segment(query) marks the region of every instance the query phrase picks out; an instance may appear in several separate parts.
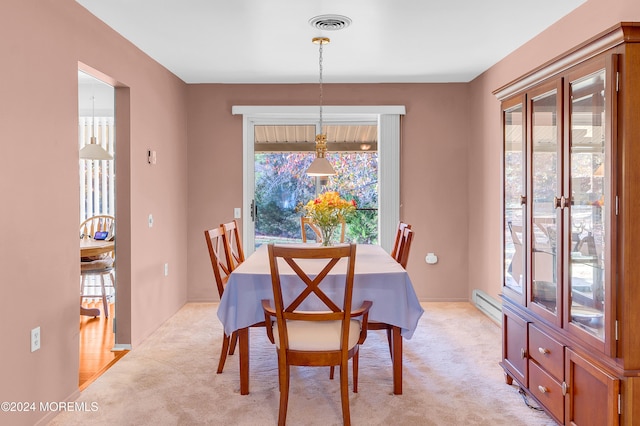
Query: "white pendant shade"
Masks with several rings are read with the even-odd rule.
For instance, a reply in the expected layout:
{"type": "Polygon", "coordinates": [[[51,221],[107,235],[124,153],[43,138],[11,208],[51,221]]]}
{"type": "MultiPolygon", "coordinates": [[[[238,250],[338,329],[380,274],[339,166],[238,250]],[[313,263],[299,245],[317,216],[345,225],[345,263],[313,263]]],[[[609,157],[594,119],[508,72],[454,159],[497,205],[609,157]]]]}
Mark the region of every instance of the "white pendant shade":
{"type": "Polygon", "coordinates": [[[323,176],[336,175],[336,171],[335,171],[330,163],[326,158],[322,157],[318,157],[314,159],[314,160],[306,171],[307,175],[312,176],[323,176]]]}
{"type": "Polygon", "coordinates": [[[113,160],[113,156],[103,148],[100,144],[96,143],[96,138],[91,136],[90,143],[85,145],[79,152],[80,159],[93,160],[113,160]]]}

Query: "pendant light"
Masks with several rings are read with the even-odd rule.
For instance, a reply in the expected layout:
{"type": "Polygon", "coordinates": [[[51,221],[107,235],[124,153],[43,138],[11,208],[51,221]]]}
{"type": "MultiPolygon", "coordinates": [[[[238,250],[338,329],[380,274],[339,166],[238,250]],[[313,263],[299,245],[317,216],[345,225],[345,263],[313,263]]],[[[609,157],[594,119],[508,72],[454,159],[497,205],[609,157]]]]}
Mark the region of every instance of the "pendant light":
{"type": "Polygon", "coordinates": [[[79,152],[80,159],[91,160],[113,160],[113,156],[103,148],[101,144],[98,143],[95,134],[95,94],[92,97],[92,135],[90,138],[90,143],[86,144],[79,152]]]}
{"type": "Polygon", "coordinates": [[[319,45],[319,77],[320,99],[319,113],[320,123],[320,133],[316,135],[315,142],[316,157],[307,170],[307,175],[312,176],[324,177],[337,174],[336,172],[330,163],[325,157],[327,149],[327,139],[326,134],[323,133],[323,77],[323,45],[329,43],[331,39],[324,37],[314,37],[311,42],[319,45]]]}

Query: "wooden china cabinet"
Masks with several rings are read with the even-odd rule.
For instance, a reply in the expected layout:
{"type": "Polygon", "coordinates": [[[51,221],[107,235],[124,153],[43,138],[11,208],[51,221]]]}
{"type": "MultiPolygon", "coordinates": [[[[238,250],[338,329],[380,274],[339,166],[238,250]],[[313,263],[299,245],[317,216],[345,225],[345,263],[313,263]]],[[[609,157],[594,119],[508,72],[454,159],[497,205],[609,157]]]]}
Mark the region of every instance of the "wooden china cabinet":
{"type": "Polygon", "coordinates": [[[621,23],[494,92],[501,102],[504,152],[503,165],[504,270],[503,293],[503,366],[508,384],[514,381],[559,424],[584,425],[640,425],[640,23],[621,23]]]}

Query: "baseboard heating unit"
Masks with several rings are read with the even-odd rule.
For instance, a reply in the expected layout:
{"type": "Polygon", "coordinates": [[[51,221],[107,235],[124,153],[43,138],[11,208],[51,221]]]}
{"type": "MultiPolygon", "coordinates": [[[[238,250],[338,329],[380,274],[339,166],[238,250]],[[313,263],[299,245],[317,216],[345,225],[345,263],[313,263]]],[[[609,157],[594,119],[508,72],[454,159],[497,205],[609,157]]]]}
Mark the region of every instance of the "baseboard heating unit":
{"type": "Polygon", "coordinates": [[[484,292],[475,288],[472,293],[472,303],[482,312],[495,322],[500,325],[502,324],[502,304],[498,301],[484,292]]]}

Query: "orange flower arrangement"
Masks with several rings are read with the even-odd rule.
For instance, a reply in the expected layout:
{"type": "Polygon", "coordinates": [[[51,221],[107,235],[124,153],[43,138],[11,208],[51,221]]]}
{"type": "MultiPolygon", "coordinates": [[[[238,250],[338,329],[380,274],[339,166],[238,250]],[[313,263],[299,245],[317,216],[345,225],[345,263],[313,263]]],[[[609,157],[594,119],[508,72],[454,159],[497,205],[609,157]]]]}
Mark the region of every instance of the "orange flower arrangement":
{"type": "Polygon", "coordinates": [[[354,200],[348,201],[340,197],[339,193],[334,191],[330,191],[321,194],[316,198],[308,202],[303,208],[306,216],[312,219],[314,223],[320,228],[323,235],[323,245],[330,245],[330,238],[337,227],[343,219],[346,220],[356,211],[356,204],[354,200]]]}

